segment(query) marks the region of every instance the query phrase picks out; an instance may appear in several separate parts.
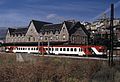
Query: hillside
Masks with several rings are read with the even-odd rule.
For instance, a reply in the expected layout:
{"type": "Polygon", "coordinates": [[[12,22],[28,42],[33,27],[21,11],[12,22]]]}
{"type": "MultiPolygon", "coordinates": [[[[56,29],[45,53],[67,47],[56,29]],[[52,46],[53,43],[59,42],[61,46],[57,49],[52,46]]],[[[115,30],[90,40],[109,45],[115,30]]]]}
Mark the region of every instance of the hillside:
{"type": "Polygon", "coordinates": [[[7,30],[6,28],[1,28],[0,26],[0,40],[6,39],[5,38],[5,37],[7,30]]]}

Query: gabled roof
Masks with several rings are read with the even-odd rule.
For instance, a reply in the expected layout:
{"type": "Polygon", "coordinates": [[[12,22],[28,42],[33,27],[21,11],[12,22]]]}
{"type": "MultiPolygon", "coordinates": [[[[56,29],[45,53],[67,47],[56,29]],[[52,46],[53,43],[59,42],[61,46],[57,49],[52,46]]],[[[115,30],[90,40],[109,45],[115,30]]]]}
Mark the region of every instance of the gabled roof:
{"type": "Polygon", "coordinates": [[[52,32],[54,35],[57,30],[60,34],[60,30],[61,30],[63,25],[61,24],[48,24],[50,25],[45,25],[40,29],[40,33],[41,31],[44,35],[44,32],[52,32]]]}
{"type": "Polygon", "coordinates": [[[40,30],[42,26],[48,24],[52,24],[52,23],[40,21],[36,20],[32,20],[31,23],[32,21],[34,25],[38,33],[39,33],[40,30]]]}
{"type": "Polygon", "coordinates": [[[14,32],[14,34],[26,34],[26,33],[28,29],[29,28],[17,28],[14,32]]]}
{"type": "Polygon", "coordinates": [[[8,28],[8,30],[11,36],[11,34],[16,30],[13,28],[8,28]]]}
{"type": "Polygon", "coordinates": [[[46,32],[50,33],[51,31],[54,35],[57,30],[60,34],[60,32],[62,28],[63,24],[65,24],[69,34],[70,34],[70,35],[74,33],[80,28],[84,31],[86,35],[90,35],[88,31],[86,29],[84,25],[80,24],[80,22],[77,22],[73,21],[75,22],[67,21],[62,22],[64,23],[56,24],[47,24],[42,26],[39,32],[43,33],[44,34],[46,32]]]}
{"type": "Polygon", "coordinates": [[[26,34],[28,28],[15,28],[17,29],[13,28],[8,28],[8,29],[10,33],[10,35],[17,34],[26,34]]]}
{"type": "Polygon", "coordinates": [[[85,32],[87,36],[90,36],[90,32],[86,29],[84,25],[80,24],[80,26],[84,32],[85,32]]]}
{"type": "Polygon", "coordinates": [[[63,23],[57,24],[46,24],[42,26],[44,27],[41,27],[40,32],[42,32],[44,34],[46,32],[53,32],[51,33],[55,34],[56,30],[59,34],[63,26],[63,24],[65,24],[67,29],[69,30],[74,24],[72,21],[64,21],[63,23]]]}
{"type": "Polygon", "coordinates": [[[84,31],[86,35],[90,35],[90,34],[87,30],[84,25],[83,26],[80,22],[76,22],[68,31],[70,35],[74,33],[80,28],[84,31]]]}
{"type": "Polygon", "coordinates": [[[68,30],[69,29],[75,24],[75,21],[64,21],[65,24],[68,30]]]}

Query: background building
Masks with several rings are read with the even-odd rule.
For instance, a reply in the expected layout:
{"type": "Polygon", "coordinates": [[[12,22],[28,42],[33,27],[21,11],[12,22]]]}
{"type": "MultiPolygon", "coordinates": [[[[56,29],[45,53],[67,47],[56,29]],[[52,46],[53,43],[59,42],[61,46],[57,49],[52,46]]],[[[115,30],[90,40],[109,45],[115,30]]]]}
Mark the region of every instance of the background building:
{"type": "Polygon", "coordinates": [[[23,43],[27,42],[25,43],[34,42],[49,42],[47,41],[54,42],[64,42],[74,44],[88,44],[88,38],[90,34],[88,32],[85,28],[84,25],[83,25],[78,21],[73,20],[65,21],[61,23],[57,24],[53,24],[48,22],[39,21],[35,20],[32,20],[27,28],[8,28],[8,30],[6,36],[6,43],[20,43],[25,42],[23,43]]]}

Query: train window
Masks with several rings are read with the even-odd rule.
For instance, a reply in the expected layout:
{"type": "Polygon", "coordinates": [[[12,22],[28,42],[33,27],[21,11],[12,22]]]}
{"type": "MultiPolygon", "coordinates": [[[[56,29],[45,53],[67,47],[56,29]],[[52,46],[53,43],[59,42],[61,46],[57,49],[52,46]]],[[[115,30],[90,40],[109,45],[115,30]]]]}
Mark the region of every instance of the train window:
{"type": "Polygon", "coordinates": [[[21,49],[22,51],[22,48],[21,49]]]}
{"type": "Polygon", "coordinates": [[[33,48],[30,49],[33,50],[33,48]]]}
{"type": "Polygon", "coordinates": [[[38,50],[38,48],[35,49],[38,50]]]}
{"type": "Polygon", "coordinates": [[[20,51],[20,48],[19,49],[20,51]]]}
{"type": "Polygon", "coordinates": [[[69,48],[67,48],[67,51],[69,51],[69,48]]]}
{"type": "Polygon", "coordinates": [[[74,47],[74,51],[77,51],[76,47],[75,49],[74,47]]]}
{"type": "Polygon", "coordinates": [[[35,48],[34,49],[35,51],[35,48]]]}
{"type": "Polygon", "coordinates": [[[52,51],[54,51],[54,48],[52,48],[52,51]]]}
{"type": "Polygon", "coordinates": [[[80,51],[81,51],[80,47],[79,50],[80,51]]]}
{"type": "Polygon", "coordinates": [[[44,48],[47,50],[48,50],[48,48],[44,48]]]}
{"type": "Polygon", "coordinates": [[[49,48],[49,51],[51,51],[51,48],[49,48]]]}
{"type": "Polygon", "coordinates": [[[58,51],[58,48],[55,48],[55,51],[58,51]]]}
{"type": "Polygon", "coordinates": [[[73,48],[71,48],[71,51],[73,51],[73,48]]]}
{"type": "Polygon", "coordinates": [[[30,50],[30,48],[27,49],[30,50]]]}
{"type": "Polygon", "coordinates": [[[66,51],[65,47],[64,49],[63,47],[63,51],[66,51]]]}
{"type": "Polygon", "coordinates": [[[25,48],[22,49],[25,50],[25,48]]]}
{"type": "Polygon", "coordinates": [[[62,51],[62,48],[60,48],[60,51],[62,51]]]}

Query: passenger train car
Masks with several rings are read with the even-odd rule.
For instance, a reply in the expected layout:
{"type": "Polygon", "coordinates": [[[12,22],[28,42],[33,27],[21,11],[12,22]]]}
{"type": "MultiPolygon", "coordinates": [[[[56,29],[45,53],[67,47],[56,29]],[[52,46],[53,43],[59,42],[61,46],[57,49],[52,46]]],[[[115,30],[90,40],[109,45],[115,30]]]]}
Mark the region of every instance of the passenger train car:
{"type": "Polygon", "coordinates": [[[61,46],[48,46],[50,47],[46,46],[7,46],[6,48],[6,52],[21,53],[42,53],[46,54],[59,55],[69,55],[76,56],[74,55],[81,56],[101,56],[105,55],[106,48],[103,46],[86,46],[76,45],[78,46],[74,45],[69,45],[65,46],[63,45],[61,46]]]}

